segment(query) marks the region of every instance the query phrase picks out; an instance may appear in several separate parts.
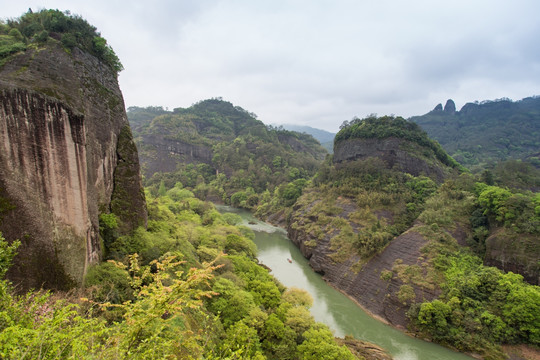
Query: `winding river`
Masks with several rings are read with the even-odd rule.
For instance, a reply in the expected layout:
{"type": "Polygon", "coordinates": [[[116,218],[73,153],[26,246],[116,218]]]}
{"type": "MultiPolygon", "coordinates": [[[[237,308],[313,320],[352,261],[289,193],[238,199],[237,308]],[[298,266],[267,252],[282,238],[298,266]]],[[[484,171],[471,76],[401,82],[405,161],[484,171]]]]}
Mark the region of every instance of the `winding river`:
{"type": "Polygon", "coordinates": [[[313,297],[313,305],[310,310],[316,320],[326,324],[333,330],[336,336],[351,335],[358,339],[368,341],[378,345],[392,355],[395,360],[450,360],[473,359],[472,357],[450,350],[441,346],[414,338],[375,319],[369,315],[354,302],[346,296],[325,283],[321,276],[313,271],[297,247],[287,237],[286,232],[282,229],[257,220],[248,212],[227,207],[218,206],[221,212],[233,212],[239,214],[244,221],[243,225],[250,227],[255,233],[254,241],[258,248],[258,258],[260,262],[272,269],[272,274],[287,287],[295,287],[307,290],[313,297]]]}

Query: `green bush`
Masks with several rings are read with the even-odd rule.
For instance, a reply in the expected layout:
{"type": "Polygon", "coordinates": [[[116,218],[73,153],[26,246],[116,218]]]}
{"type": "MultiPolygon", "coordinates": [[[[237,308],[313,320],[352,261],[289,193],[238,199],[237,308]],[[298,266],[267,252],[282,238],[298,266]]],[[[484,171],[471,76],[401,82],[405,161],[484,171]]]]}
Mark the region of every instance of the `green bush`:
{"type": "Polygon", "coordinates": [[[35,13],[30,11],[24,14],[18,19],[8,21],[6,25],[9,29],[8,35],[13,38],[14,43],[9,45],[3,44],[0,48],[0,59],[17,52],[26,50],[26,44],[33,42],[42,43],[47,42],[51,33],[61,34],[61,43],[66,49],[70,50],[76,47],[93,55],[107,65],[116,73],[122,71],[123,67],[117,56],[112,49],[96,30],[96,28],[92,26],[85,20],[78,16],[72,15],[68,12],[64,13],[58,10],[42,10],[35,13]]]}
{"type": "Polygon", "coordinates": [[[106,262],[90,268],[85,278],[85,286],[92,289],[93,300],[101,302],[110,302],[114,304],[120,304],[129,300],[134,300],[133,290],[130,285],[131,278],[126,270],[120,268],[114,264],[109,262],[106,262]]]}
{"type": "Polygon", "coordinates": [[[523,276],[509,272],[505,273],[495,268],[483,266],[480,258],[467,253],[459,253],[455,255],[442,254],[436,262],[444,272],[446,280],[442,285],[443,294],[440,299],[421,304],[417,313],[413,314],[413,322],[422,331],[438,342],[451,344],[463,351],[492,351],[498,353],[493,344],[510,343],[527,343],[535,345],[540,344],[540,288],[523,282],[523,276]]]}

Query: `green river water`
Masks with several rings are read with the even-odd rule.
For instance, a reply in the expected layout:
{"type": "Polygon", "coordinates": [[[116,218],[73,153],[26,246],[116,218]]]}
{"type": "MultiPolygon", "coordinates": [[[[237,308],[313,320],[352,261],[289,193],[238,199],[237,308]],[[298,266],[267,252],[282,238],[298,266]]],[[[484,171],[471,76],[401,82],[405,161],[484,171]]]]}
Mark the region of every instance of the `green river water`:
{"type": "Polygon", "coordinates": [[[250,227],[255,233],[254,241],[258,248],[258,258],[261,263],[272,269],[272,274],[283,284],[288,287],[297,287],[307,290],[313,297],[313,305],[310,310],[316,320],[329,326],[337,337],[351,335],[358,339],[368,341],[378,345],[392,355],[395,360],[449,360],[474,359],[469,356],[455,352],[438,345],[414,338],[377,320],[370,316],[354,302],[346,296],[325,283],[321,276],[313,271],[297,247],[288,239],[285,231],[256,219],[248,212],[227,207],[219,206],[219,210],[223,212],[233,212],[241,215],[244,221],[243,225],[250,227]],[[288,259],[292,260],[291,264],[288,259]]]}

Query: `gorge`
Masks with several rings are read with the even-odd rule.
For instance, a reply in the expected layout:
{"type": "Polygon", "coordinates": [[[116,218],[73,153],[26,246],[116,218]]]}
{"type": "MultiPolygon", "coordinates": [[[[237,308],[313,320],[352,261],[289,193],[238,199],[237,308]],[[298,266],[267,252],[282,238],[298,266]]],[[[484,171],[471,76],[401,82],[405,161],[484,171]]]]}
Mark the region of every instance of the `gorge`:
{"type": "MultiPolygon", "coordinates": [[[[358,313],[357,303],[378,319],[410,334],[486,359],[505,359],[506,345],[539,346],[540,311],[539,273],[540,196],[535,192],[533,162],[475,172],[466,169],[415,123],[398,116],[370,116],[345,122],[335,137],[331,155],[310,135],[264,124],[256,115],[221,98],[202,100],[186,108],[130,107],[126,114],[117,76],[123,66],[101,35],[82,18],[55,10],[43,10],[0,25],[0,287],[0,357],[51,357],[129,357],[317,359],[326,354],[335,359],[387,358],[379,348],[352,339],[336,340],[329,328],[341,335],[350,333],[387,347],[396,359],[459,358],[466,356],[407,336],[358,313]],[[267,250],[284,239],[265,239],[253,217],[244,225],[235,214],[220,214],[213,203],[230,205],[286,229],[289,239],[278,253],[283,263],[272,267],[275,273],[294,271],[294,276],[309,272],[323,288],[323,280],[356,302],[330,302],[325,313],[317,315],[321,295],[316,294],[314,314],[324,320],[330,312],[342,314],[336,317],[364,319],[349,326],[317,323],[308,309],[313,300],[301,289],[288,289],[259,265],[254,241],[261,247],[260,261],[272,261],[267,250]],[[509,186],[502,170],[528,175],[509,186]],[[365,333],[364,322],[380,329],[373,339],[365,333]]],[[[445,122],[445,116],[461,116],[449,102],[443,111],[439,106],[429,116],[445,122]]],[[[279,276],[286,286],[290,278],[279,276]]],[[[537,101],[527,100],[527,108],[537,101]]]]}

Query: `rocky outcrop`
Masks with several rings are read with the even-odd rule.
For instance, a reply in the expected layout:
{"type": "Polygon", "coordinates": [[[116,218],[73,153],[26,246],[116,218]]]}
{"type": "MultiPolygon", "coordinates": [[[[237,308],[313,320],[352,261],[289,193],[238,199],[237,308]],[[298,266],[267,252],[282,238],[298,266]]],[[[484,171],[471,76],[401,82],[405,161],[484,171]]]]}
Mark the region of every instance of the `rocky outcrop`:
{"type": "Polygon", "coordinates": [[[436,158],[420,146],[404,139],[393,137],[382,139],[375,138],[371,139],[361,138],[344,140],[335,146],[334,153],[334,163],[340,163],[355,160],[363,160],[369,158],[378,158],[382,159],[388,168],[408,173],[414,176],[424,175],[435,179],[441,183],[448,174],[449,169],[436,158]]]}
{"type": "MultiPolygon", "coordinates": [[[[321,239],[315,239],[310,235],[289,226],[287,235],[300,249],[303,255],[308,259],[313,270],[321,274],[328,283],[351,297],[364,308],[384,321],[401,328],[405,328],[408,322],[406,315],[411,299],[417,302],[432,301],[437,295],[437,291],[426,287],[416,286],[411,287],[415,293],[411,298],[405,299],[401,296],[402,286],[406,284],[397,274],[397,267],[415,265],[422,269],[422,255],[420,250],[427,242],[414,228],[392,240],[389,245],[385,247],[383,251],[372,257],[367,262],[355,254],[351,254],[347,260],[339,262],[333,260],[334,250],[331,245],[331,234],[327,234],[321,239]]],[[[293,213],[291,222],[311,221],[298,213],[293,213]]]]}
{"type": "Polygon", "coordinates": [[[175,172],[179,163],[205,163],[210,164],[212,159],[212,148],[209,146],[191,144],[178,140],[168,139],[162,135],[154,134],[143,134],[139,143],[146,147],[146,151],[141,153],[140,160],[144,167],[143,172],[148,179],[156,172],[175,172]]]}
{"type": "Polygon", "coordinates": [[[344,339],[336,338],[337,343],[341,345],[345,345],[358,359],[381,360],[392,360],[392,357],[388,354],[381,348],[378,346],[368,342],[356,339],[350,336],[346,336],[344,339]]]}
{"type": "Polygon", "coordinates": [[[21,239],[22,245],[8,276],[23,289],[34,287],[62,288],[81,283],[89,265],[98,261],[101,255],[98,214],[115,210],[121,221],[124,232],[146,223],[146,211],[140,176],[137,152],[134,146],[115,72],[92,56],[75,48],[69,55],[59,44],[50,43],[44,48],[27,51],[8,60],[0,70],[0,194],[5,205],[1,210],[0,230],[8,241],[21,239]]]}
{"type": "Polygon", "coordinates": [[[440,103],[436,105],[432,111],[433,112],[442,112],[443,110],[442,104],[440,103]]]}
{"type": "Polygon", "coordinates": [[[522,234],[512,233],[503,228],[496,231],[489,237],[485,240],[486,250],[484,260],[485,265],[497,267],[505,271],[509,271],[523,275],[524,279],[528,282],[534,285],[540,285],[540,243],[537,236],[529,234],[522,234]]]}
{"type": "Polygon", "coordinates": [[[446,113],[452,114],[456,112],[456,106],[453,100],[452,99],[448,99],[444,107],[444,110],[442,110],[446,113]]]}

